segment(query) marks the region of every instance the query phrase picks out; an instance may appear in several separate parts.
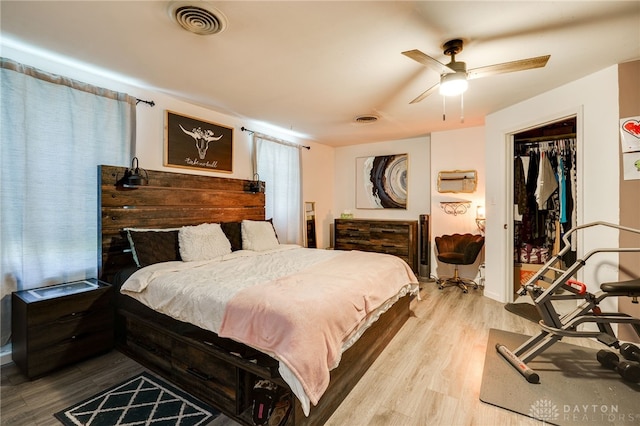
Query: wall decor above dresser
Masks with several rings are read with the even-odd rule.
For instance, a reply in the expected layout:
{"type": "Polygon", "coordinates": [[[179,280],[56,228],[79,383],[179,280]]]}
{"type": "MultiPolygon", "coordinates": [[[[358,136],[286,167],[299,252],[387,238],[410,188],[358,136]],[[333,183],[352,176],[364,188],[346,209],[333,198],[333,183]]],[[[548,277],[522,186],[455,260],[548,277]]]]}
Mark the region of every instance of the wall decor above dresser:
{"type": "Polygon", "coordinates": [[[397,154],[393,155],[362,157],[356,158],[356,207],[364,209],[380,209],[385,208],[406,209],[408,193],[407,180],[408,154],[397,154]]]}

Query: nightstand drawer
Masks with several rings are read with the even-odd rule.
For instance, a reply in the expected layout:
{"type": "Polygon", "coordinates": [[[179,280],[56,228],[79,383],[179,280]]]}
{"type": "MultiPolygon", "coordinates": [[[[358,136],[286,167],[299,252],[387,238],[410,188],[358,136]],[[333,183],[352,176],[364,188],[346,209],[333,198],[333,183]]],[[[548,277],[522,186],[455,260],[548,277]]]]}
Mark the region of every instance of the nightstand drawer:
{"type": "Polygon", "coordinates": [[[106,329],[113,330],[113,313],[109,306],[97,311],[86,311],[60,318],[54,322],[30,328],[29,335],[29,350],[35,350],[64,341],[72,337],[86,335],[99,332],[106,329]]]}
{"type": "Polygon", "coordinates": [[[36,377],[53,370],[79,361],[87,357],[87,353],[95,354],[108,351],[113,347],[113,330],[110,328],[98,332],[74,335],[53,345],[31,353],[27,360],[27,369],[29,377],[36,377]]]}
{"type": "Polygon", "coordinates": [[[88,312],[107,308],[111,306],[111,292],[104,288],[100,288],[95,290],[48,300],[36,303],[29,304],[29,314],[27,320],[27,326],[30,327],[42,324],[50,324],[68,321],[73,319],[73,317],[79,317],[87,314],[88,312]]]}

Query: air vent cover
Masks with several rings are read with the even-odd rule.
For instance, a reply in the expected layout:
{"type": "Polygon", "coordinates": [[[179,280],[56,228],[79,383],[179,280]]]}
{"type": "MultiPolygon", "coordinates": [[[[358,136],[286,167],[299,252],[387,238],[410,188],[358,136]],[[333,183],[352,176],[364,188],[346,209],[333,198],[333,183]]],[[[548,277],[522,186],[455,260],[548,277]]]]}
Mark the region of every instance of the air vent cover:
{"type": "Polygon", "coordinates": [[[361,115],[356,117],[355,117],[354,121],[358,123],[366,124],[367,123],[372,123],[376,122],[379,118],[378,116],[374,115],[361,115]]]}
{"type": "Polygon", "coordinates": [[[224,15],[206,2],[193,1],[189,2],[181,1],[176,2],[172,2],[169,7],[169,13],[170,17],[187,31],[200,35],[210,35],[222,32],[226,27],[227,21],[224,15]]]}

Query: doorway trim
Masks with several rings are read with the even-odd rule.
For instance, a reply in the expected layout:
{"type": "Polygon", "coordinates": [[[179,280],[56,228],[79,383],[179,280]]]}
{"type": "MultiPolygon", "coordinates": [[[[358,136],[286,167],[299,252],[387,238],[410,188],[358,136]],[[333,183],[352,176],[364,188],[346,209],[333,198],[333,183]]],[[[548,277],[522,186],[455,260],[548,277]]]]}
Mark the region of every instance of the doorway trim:
{"type": "MultiPolygon", "coordinates": [[[[506,164],[505,163],[506,179],[504,199],[506,199],[504,215],[507,232],[504,233],[506,253],[513,255],[514,247],[514,209],[513,188],[514,166],[514,138],[515,134],[554,123],[572,117],[576,117],[576,179],[577,193],[580,194],[583,187],[582,177],[583,163],[583,108],[582,105],[544,117],[540,117],[517,125],[510,129],[505,130],[503,134],[506,164]]],[[[514,302],[514,293],[513,289],[514,275],[513,260],[511,256],[510,262],[504,262],[503,276],[505,277],[505,285],[503,289],[507,303],[514,302]]],[[[583,223],[582,217],[584,197],[578,197],[577,204],[577,223],[583,223]]],[[[578,279],[581,280],[582,271],[578,271],[578,279]]],[[[579,258],[582,253],[578,252],[579,258]]]]}

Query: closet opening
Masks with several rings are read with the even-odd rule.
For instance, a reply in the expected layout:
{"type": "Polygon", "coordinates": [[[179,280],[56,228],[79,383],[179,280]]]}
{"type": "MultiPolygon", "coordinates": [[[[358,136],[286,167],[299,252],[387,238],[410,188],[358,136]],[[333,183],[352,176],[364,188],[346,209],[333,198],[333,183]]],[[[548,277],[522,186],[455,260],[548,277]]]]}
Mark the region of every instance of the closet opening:
{"type": "MultiPolygon", "coordinates": [[[[577,148],[576,137],[577,119],[573,116],[535,128],[529,129],[513,135],[514,150],[513,181],[513,236],[514,292],[519,291],[521,284],[525,282],[534,274],[554,255],[564,247],[562,236],[577,223],[577,148]]],[[[576,258],[577,237],[572,234],[571,249],[562,259],[564,266],[573,264],[576,258]]],[[[539,285],[548,284],[540,281],[539,285]]]]}

